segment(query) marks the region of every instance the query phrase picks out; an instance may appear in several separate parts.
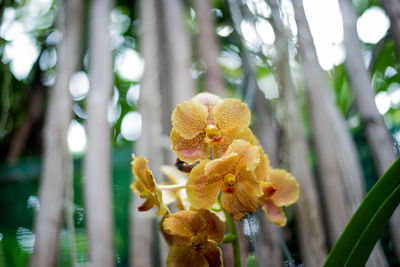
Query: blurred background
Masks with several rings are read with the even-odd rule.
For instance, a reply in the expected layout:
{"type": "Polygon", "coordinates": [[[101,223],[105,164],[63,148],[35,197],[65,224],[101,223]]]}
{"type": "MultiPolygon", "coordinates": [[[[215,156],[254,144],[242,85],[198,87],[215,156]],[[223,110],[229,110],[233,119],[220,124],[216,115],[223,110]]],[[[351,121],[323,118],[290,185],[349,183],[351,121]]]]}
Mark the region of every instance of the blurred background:
{"type": "MultiPolygon", "coordinates": [[[[330,250],[365,194],[398,156],[400,137],[400,2],[396,0],[154,0],[0,0],[0,266],[86,266],[91,262],[95,266],[163,266],[167,255],[166,245],[158,234],[158,219],[152,213],[138,214],[136,207],[141,200],[135,199],[129,187],[133,179],[130,166],[131,153],[147,157],[157,181],[164,180],[159,168],[162,164],[173,164],[177,157],[170,151],[169,134],[171,129],[170,116],[176,105],[202,91],[243,99],[252,111],[251,127],[260,140],[274,168],[287,168],[298,178],[302,191],[299,203],[287,210],[289,225],[278,229],[260,213],[237,224],[244,230],[240,238],[243,261],[249,250],[246,235],[256,235],[256,253],[261,266],[321,266],[330,250]]],[[[367,266],[400,266],[400,213],[398,209],[371,255],[367,266]]],[[[223,245],[225,266],[232,266],[231,246],[223,245]]]]}

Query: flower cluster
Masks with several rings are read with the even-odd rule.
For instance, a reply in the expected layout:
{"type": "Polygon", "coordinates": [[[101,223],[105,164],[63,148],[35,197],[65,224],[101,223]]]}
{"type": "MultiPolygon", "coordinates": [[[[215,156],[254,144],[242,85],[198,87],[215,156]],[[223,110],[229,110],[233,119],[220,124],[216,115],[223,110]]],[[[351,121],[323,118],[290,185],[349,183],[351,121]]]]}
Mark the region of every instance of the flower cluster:
{"type": "Polygon", "coordinates": [[[157,185],[147,164],[147,160],[143,157],[133,158],[132,169],[136,179],[130,187],[141,197],[145,199],[144,203],[138,207],[139,211],[146,211],[154,207],[158,208],[157,215],[163,215],[159,228],[170,248],[166,266],[222,266],[221,250],[216,245],[222,241],[225,230],[225,223],[209,210],[218,202],[224,211],[230,214],[234,220],[240,220],[248,213],[254,213],[260,205],[268,218],[277,225],[284,226],[287,220],[283,208],[296,202],[300,191],[298,183],[292,175],[284,170],[271,168],[267,156],[249,127],[251,117],[251,113],[246,104],[236,99],[223,99],[210,93],[200,93],[187,102],[180,103],[173,112],[171,118],[173,127],[170,136],[172,148],[185,172],[181,172],[171,166],[163,166],[162,171],[174,185],[157,185]],[[178,201],[177,207],[182,210],[171,214],[167,207],[170,202],[166,200],[167,196],[178,201]]]}

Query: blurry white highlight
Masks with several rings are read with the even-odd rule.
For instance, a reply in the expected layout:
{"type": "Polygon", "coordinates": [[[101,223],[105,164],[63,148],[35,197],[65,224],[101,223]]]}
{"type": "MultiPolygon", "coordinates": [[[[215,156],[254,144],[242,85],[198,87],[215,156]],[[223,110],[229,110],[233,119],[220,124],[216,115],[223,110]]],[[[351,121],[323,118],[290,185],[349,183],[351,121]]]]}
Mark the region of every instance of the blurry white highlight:
{"type": "Polygon", "coordinates": [[[364,12],[359,18],[357,22],[357,30],[359,37],[363,42],[375,44],[385,35],[389,28],[390,24],[388,17],[382,9],[378,7],[371,7],[364,12]]]}
{"type": "Polygon", "coordinates": [[[89,80],[88,76],[85,72],[81,71],[79,71],[72,75],[69,85],[69,89],[73,99],[77,101],[77,100],[81,100],[86,97],[89,91],[89,80]]]}
{"type": "Polygon", "coordinates": [[[84,126],[75,120],[72,120],[69,126],[67,138],[68,145],[69,149],[72,154],[83,154],[87,147],[87,137],[86,132],[84,126]]]}
{"type": "Polygon", "coordinates": [[[136,140],[141,136],[142,130],[142,117],[140,113],[134,111],[130,111],[132,112],[127,113],[122,120],[121,127],[121,133],[123,137],[127,140],[132,141],[136,140]]]}
{"type": "Polygon", "coordinates": [[[141,78],[143,74],[144,68],[144,62],[142,58],[140,56],[135,50],[128,48],[124,48],[116,57],[116,69],[118,73],[121,77],[122,78],[129,81],[139,81],[141,78]]]}
{"type": "Polygon", "coordinates": [[[378,110],[382,115],[384,114],[390,109],[391,105],[391,101],[390,97],[387,92],[383,91],[381,92],[379,92],[375,97],[375,102],[378,110]]]}

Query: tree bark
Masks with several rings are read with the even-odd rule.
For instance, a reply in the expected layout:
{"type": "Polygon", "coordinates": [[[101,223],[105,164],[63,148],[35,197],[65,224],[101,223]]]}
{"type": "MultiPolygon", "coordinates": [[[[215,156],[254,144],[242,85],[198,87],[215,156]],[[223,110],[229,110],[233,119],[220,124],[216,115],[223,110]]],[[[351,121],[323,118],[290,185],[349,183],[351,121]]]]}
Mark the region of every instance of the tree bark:
{"type": "Polygon", "coordinates": [[[110,44],[108,29],[110,12],[112,3],[110,0],[96,0],[91,2],[90,19],[90,82],[91,88],[89,93],[87,110],[88,114],[87,126],[88,136],[88,148],[84,163],[85,193],[87,226],[89,247],[89,260],[93,266],[114,266],[113,226],[112,201],[110,169],[110,129],[107,120],[107,112],[113,85],[113,69],[112,52],[110,44]]]}
{"type": "MultiPolygon", "coordinates": [[[[354,93],[356,105],[361,117],[372,157],[374,161],[377,173],[380,177],[389,168],[396,158],[395,151],[393,147],[393,141],[375,104],[375,94],[374,90],[371,86],[370,75],[363,62],[363,58],[361,52],[361,46],[357,34],[356,24],[358,16],[351,2],[347,0],[339,0],[343,20],[344,36],[344,44],[346,51],[346,59],[345,64],[348,78],[354,93]]],[[[398,208],[393,215],[390,223],[392,234],[392,239],[399,257],[400,257],[400,208],[398,208]]],[[[396,5],[393,5],[393,11],[395,11],[396,5]]]]}
{"type": "Polygon", "coordinates": [[[396,0],[382,0],[381,3],[385,11],[388,15],[390,20],[390,29],[391,35],[395,43],[398,58],[400,59],[400,2],[396,0]]]}
{"type": "Polygon", "coordinates": [[[194,6],[197,15],[199,28],[198,43],[199,56],[203,60],[205,67],[205,90],[211,93],[216,94],[220,96],[224,96],[225,94],[224,84],[222,76],[220,67],[217,61],[220,51],[219,45],[216,34],[215,29],[214,19],[212,15],[211,4],[209,0],[194,0],[194,6]]]}
{"type": "Polygon", "coordinates": [[[195,94],[194,82],[191,76],[191,68],[192,56],[190,39],[187,31],[185,27],[183,14],[184,14],[183,8],[181,0],[169,0],[168,3],[163,4],[166,19],[165,23],[167,28],[167,41],[170,53],[171,67],[170,65],[171,73],[172,97],[172,104],[173,108],[178,104],[182,102],[187,101],[195,94]]]}
{"type": "Polygon", "coordinates": [[[82,23],[81,19],[82,3],[78,0],[67,0],[63,2],[64,6],[61,10],[59,18],[59,24],[63,33],[63,38],[58,49],[59,54],[58,58],[56,82],[50,94],[49,103],[46,118],[44,149],[44,156],[42,174],[42,178],[40,184],[40,210],[35,218],[34,231],[36,235],[36,240],[33,254],[30,260],[30,266],[55,266],[56,262],[59,244],[59,235],[62,219],[63,204],[65,189],[68,180],[72,178],[71,168],[72,164],[67,144],[67,134],[72,112],[72,100],[68,88],[70,78],[77,69],[79,62],[81,29],[82,23]]]}
{"type": "Polygon", "coordinates": [[[317,190],[308,160],[308,147],[307,142],[303,134],[300,115],[300,110],[297,102],[295,88],[290,70],[288,50],[288,37],[282,20],[280,16],[280,10],[277,0],[267,0],[271,10],[271,22],[276,38],[275,45],[276,51],[275,68],[275,72],[282,95],[282,102],[284,109],[283,130],[286,164],[288,168],[298,180],[301,188],[301,195],[296,207],[296,218],[298,224],[302,257],[305,266],[322,266],[327,256],[326,240],[323,225],[321,209],[319,204],[317,190]]]}
{"type": "Polygon", "coordinates": [[[347,204],[347,198],[342,180],[338,162],[335,154],[337,150],[335,141],[334,126],[329,113],[334,108],[332,99],[330,98],[324,74],[318,63],[314,45],[304,12],[303,5],[301,0],[292,0],[295,12],[295,18],[298,29],[298,39],[303,66],[303,70],[309,107],[310,116],[313,134],[313,138],[317,155],[319,175],[324,198],[326,212],[328,216],[328,226],[331,245],[336,241],[350,217],[350,211],[347,204]],[[331,107],[329,111],[327,105],[331,107]]]}
{"type": "MultiPolygon", "coordinates": [[[[139,105],[139,110],[142,116],[142,134],[136,143],[136,148],[137,156],[145,156],[149,161],[149,165],[156,179],[161,179],[160,167],[163,163],[162,138],[162,123],[161,107],[162,101],[159,89],[159,64],[157,52],[159,48],[157,17],[157,8],[155,0],[142,0],[140,3],[140,9],[141,21],[140,32],[141,40],[140,47],[145,63],[146,68],[141,83],[141,95],[139,105]]],[[[152,251],[154,251],[154,240],[156,233],[153,232],[152,226],[155,222],[156,218],[148,213],[138,212],[137,208],[143,200],[134,195],[131,204],[131,220],[132,224],[131,239],[130,266],[135,267],[155,266],[164,265],[165,257],[160,263],[153,258],[152,251]]]]}
{"type": "MultiPolygon", "coordinates": [[[[313,135],[319,167],[319,180],[321,185],[327,217],[327,221],[330,237],[330,245],[332,246],[336,241],[353,213],[361,201],[365,190],[362,178],[360,165],[355,147],[344,121],[336,107],[330,95],[325,75],[319,65],[315,49],[310,30],[307,23],[302,2],[298,0],[293,0],[296,22],[298,29],[298,40],[303,62],[303,69],[310,112],[313,135]]],[[[372,252],[367,265],[387,266],[387,263],[382,250],[378,243],[372,252]]]]}
{"type": "MultiPolygon", "coordinates": [[[[280,139],[281,131],[280,125],[276,119],[272,110],[262,92],[258,88],[255,93],[254,105],[255,121],[253,129],[255,133],[268,156],[271,165],[275,167],[279,166],[280,139]]],[[[263,212],[259,210],[256,215],[260,223],[260,234],[256,236],[256,250],[257,258],[261,264],[260,266],[281,266],[283,262],[282,252],[279,243],[279,231],[281,230],[274,226],[272,222],[268,220],[263,212]]]]}

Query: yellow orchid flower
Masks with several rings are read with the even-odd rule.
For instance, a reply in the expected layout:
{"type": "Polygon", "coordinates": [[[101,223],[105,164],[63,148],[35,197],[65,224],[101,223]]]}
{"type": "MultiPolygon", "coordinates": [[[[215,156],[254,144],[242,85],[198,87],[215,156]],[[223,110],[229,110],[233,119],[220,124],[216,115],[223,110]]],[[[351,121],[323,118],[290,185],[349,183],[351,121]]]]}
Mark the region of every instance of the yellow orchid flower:
{"type": "Polygon", "coordinates": [[[145,199],[144,203],[138,207],[138,211],[147,211],[156,206],[158,209],[156,215],[161,216],[168,212],[169,212],[167,206],[163,203],[162,198],[162,192],[158,187],[150,169],[146,167],[148,162],[146,158],[142,157],[136,158],[134,154],[132,154],[132,160],[131,165],[133,174],[136,179],[131,185],[131,189],[142,198],[145,199]]]}
{"type": "Polygon", "coordinates": [[[279,226],[283,226],[286,224],[287,220],[286,216],[282,208],[284,206],[288,206],[294,203],[298,200],[300,192],[300,187],[296,180],[291,174],[284,170],[280,169],[270,169],[265,179],[262,183],[262,189],[264,193],[259,199],[259,201],[262,206],[263,210],[269,219],[273,222],[279,226]]]}
{"type": "Polygon", "coordinates": [[[255,212],[258,207],[258,199],[263,193],[259,182],[256,175],[256,171],[260,161],[260,148],[256,146],[252,146],[250,143],[243,140],[234,140],[225,153],[221,158],[213,160],[204,160],[191,171],[186,187],[188,199],[192,206],[199,209],[209,209],[215,202],[220,192],[222,191],[221,200],[221,205],[236,221],[245,216],[245,212],[255,212]]]}
{"type": "MultiPolygon", "coordinates": [[[[162,173],[170,180],[172,184],[177,185],[182,184],[186,184],[188,178],[186,174],[178,170],[175,166],[167,165],[162,165],[161,168],[162,173]]],[[[177,202],[176,207],[180,210],[189,210],[190,208],[190,204],[187,199],[186,190],[184,188],[173,190],[167,190],[163,192],[166,193],[173,197],[177,202]]]]}
{"type": "Polygon", "coordinates": [[[171,214],[165,215],[159,224],[161,232],[170,248],[167,260],[167,267],[186,266],[194,267],[211,266],[223,266],[221,249],[216,245],[222,242],[225,230],[225,224],[213,213],[208,210],[186,210],[171,214]]]}
{"type": "Polygon", "coordinates": [[[234,139],[243,139],[252,143],[257,142],[249,127],[251,113],[246,104],[237,99],[222,99],[215,95],[208,93],[200,93],[188,101],[178,104],[171,117],[173,127],[170,136],[170,140],[172,145],[172,149],[180,159],[190,164],[203,159],[209,159],[211,146],[214,159],[223,155],[234,139]]]}

